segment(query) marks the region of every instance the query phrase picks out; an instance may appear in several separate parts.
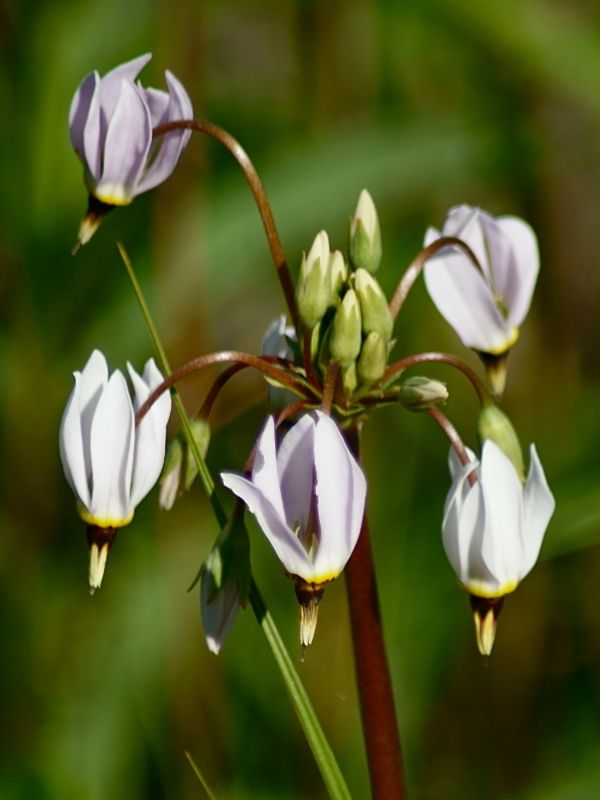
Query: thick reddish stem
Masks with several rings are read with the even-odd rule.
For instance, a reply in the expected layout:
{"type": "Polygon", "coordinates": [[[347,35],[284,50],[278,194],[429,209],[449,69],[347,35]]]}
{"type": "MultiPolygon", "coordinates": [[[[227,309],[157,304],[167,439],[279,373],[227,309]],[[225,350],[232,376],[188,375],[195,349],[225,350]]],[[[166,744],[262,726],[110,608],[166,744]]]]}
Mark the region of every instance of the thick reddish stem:
{"type": "MultiPolygon", "coordinates": [[[[356,674],[373,800],[405,800],[406,796],[403,761],[390,674],[385,647],[368,522],[365,514],[361,531],[357,544],[346,566],[345,571],[354,653],[356,674]]],[[[358,431],[351,429],[348,436],[351,448],[358,456],[358,431]]]]}

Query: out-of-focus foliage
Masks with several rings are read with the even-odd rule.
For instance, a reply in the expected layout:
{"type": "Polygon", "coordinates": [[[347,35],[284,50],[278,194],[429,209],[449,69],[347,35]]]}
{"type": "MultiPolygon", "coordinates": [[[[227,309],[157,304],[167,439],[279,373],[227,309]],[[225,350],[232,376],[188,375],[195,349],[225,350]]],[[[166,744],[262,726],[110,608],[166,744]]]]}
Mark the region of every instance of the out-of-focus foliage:
{"type": "MultiPolygon", "coordinates": [[[[123,239],[143,282],[174,365],[208,350],[233,346],[255,350],[281,303],[260,224],[245,183],[228,155],[196,135],[170,182],[108,217],[94,240],[73,259],[69,253],[85,203],[80,166],[70,149],[66,122],[70,97],[82,76],[151,50],[146,83],[158,86],[167,67],[186,84],[199,115],[231,129],[251,154],[264,180],[293,270],[318,230],[328,228],[334,246],[342,246],[360,188],[369,187],[380,212],[384,254],[378,277],[389,292],[418,249],[427,224],[441,225],[447,208],[461,201],[526,218],[538,232],[542,257],[539,286],[519,343],[511,355],[505,407],[525,442],[536,441],[558,504],[540,564],[505,605],[490,666],[483,670],[474,645],[470,610],[445,560],[438,533],[447,486],[446,444],[428,420],[388,408],[368,425],[365,444],[373,535],[412,798],[578,800],[598,797],[600,693],[600,414],[600,12],[595,4],[544,0],[387,2],[292,0],[261,2],[152,2],[7,0],[0,8],[0,182],[0,597],[2,613],[0,796],[13,800],[202,797],[202,791],[183,754],[189,750],[219,798],[324,797],[324,790],[264,642],[248,611],[241,614],[219,659],[206,652],[200,627],[197,594],[185,591],[218,530],[200,490],[193,491],[168,514],[157,512],[155,491],[115,542],[102,588],[92,600],[86,592],[86,540],[57,457],[57,429],[74,370],[81,367],[93,346],[101,347],[114,365],[129,359],[140,366],[152,350],[114,244],[123,239]]],[[[298,665],[356,799],[368,796],[342,579],[326,591],[315,643],[298,665]]],[[[213,468],[240,468],[262,419],[265,385],[245,374],[234,380],[216,410],[209,462],[213,468]]],[[[396,354],[435,348],[455,351],[474,363],[417,285],[398,321],[396,354]]],[[[257,530],[252,528],[253,563],[265,596],[293,653],[298,650],[294,592],[257,530]]],[[[429,373],[450,383],[448,413],[470,445],[475,443],[475,402],[462,380],[434,367],[429,373]]],[[[182,388],[191,411],[200,402],[209,378],[196,378],[182,388]]]]}

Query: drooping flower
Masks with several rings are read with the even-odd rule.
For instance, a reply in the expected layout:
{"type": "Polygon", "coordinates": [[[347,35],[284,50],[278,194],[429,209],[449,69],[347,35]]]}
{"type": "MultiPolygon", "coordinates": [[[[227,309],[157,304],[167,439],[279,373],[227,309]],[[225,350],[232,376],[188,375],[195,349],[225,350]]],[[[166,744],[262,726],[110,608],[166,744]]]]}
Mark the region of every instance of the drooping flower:
{"type": "Polygon", "coordinates": [[[93,591],[100,586],[110,545],[117,529],[129,523],[136,507],[157,481],[164,461],[166,428],[171,408],[171,397],[167,391],[159,398],[136,428],[134,416],[152,390],[164,379],[152,359],[147,362],[141,377],[128,363],[128,369],[135,393],[133,402],[123,374],[118,369],[109,377],[107,364],[102,352],[94,350],[82,371],[74,373],[75,383],[64,412],[60,430],[60,454],[66,478],[77,497],[79,514],[88,525],[88,537],[90,544],[90,586],[93,591]]]}
{"type": "Polygon", "coordinates": [[[452,449],[449,460],[452,484],[446,499],[442,528],[443,546],[463,588],[471,595],[475,618],[478,646],[483,655],[489,655],[493,644],[496,622],[504,596],[512,592],[533,567],[538,557],[544,534],[556,504],[534,446],[530,447],[530,465],[526,482],[522,483],[513,463],[493,441],[485,440],[480,461],[469,451],[470,464],[462,465],[452,449]]]}
{"type": "Polygon", "coordinates": [[[494,217],[482,210],[466,205],[459,205],[450,210],[441,231],[429,227],[425,237],[425,247],[444,235],[459,238],[471,248],[481,267],[481,273],[459,247],[446,247],[429,260],[425,267],[425,282],[430,296],[440,313],[453,328],[466,346],[485,354],[500,356],[514,345],[519,335],[519,328],[528,312],[539,269],[539,256],[536,237],[530,226],[521,219],[511,216],[494,217]]]}
{"type": "Polygon", "coordinates": [[[322,595],[323,585],[337,577],[344,568],[356,544],[362,522],[366,492],[366,480],[335,422],[322,412],[317,411],[305,415],[292,427],[276,448],[274,419],[269,418],[258,440],[251,480],[227,471],[221,475],[224,484],[244,501],[267,537],[288,574],[297,581],[297,595],[301,605],[301,625],[300,636],[303,646],[311,643],[316,624],[317,607],[322,595]]]}
{"type": "Polygon", "coordinates": [[[164,73],[169,93],[151,88],[145,89],[135,79],[151,58],[151,54],[146,54],[115,68],[101,78],[96,70],[84,78],[72,100],[69,117],[71,139],[74,149],[84,166],[85,181],[90,194],[90,208],[80,230],[80,243],[85,243],[95,231],[103,214],[111,207],[130,204],[134,197],[157,186],[171,174],[190,136],[190,131],[176,130],[153,140],[152,128],[171,121],[190,119],[193,115],[192,104],[183,86],[171,72],[164,73]]]}

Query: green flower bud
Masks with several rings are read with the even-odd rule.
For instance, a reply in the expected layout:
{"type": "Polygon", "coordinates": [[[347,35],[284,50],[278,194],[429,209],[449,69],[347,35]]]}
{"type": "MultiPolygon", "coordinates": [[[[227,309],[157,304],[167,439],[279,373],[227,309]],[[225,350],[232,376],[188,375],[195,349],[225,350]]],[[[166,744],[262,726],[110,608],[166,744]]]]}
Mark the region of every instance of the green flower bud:
{"type": "Polygon", "coordinates": [[[350,221],[349,252],[350,262],[355,269],[363,268],[372,274],[378,269],[382,254],[380,227],[377,212],[371,196],[367,190],[362,189],[354,215],[350,221]]]}
{"type": "Polygon", "coordinates": [[[337,306],[340,293],[348,277],[348,269],[343,256],[338,249],[331,254],[330,262],[332,289],[332,295],[330,305],[337,306]]]}
{"type": "Polygon", "coordinates": [[[360,307],[354,290],[350,289],[346,293],[334,316],[329,337],[329,348],[332,359],[339,362],[343,366],[349,366],[360,355],[362,336],[360,307]]]}
{"type": "Polygon", "coordinates": [[[447,400],[449,395],[445,383],[422,376],[416,376],[407,379],[401,386],[399,397],[400,402],[409,410],[415,412],[420,412],[444,404],[447,400]]]}
{"type": "Polygon", "coordinates": [[[525,480],[525,471],[521,446],[515,430],[509,418],[498,406],[491,402],[484,405],[479,415],[478,424],[478,434],[482,444],[487,439],[494,441],[511,461],[515,468],[521,480],[525,480]]]}
{"type": "Polygon", "coordinates": [[[393,327],[393,320],[384,294],[377,281],[364,269],[358,269],[354,275],[354,287],[359,300],[362,314],[362,328],[366,335],[372,332],[379,333],[386,341],[390,339],[393,327]]]}
{"type": "MultiPolygon", "coordinates": [[[[170,510],[178,497],[189,490],[198,473],[196,461],[193,454],[189,448],[183,432],[181,430],[168,446],[163,470],[160,479],[159,506],[165,510],[170,510]]],[[[199,418],[190,420],[193,435],[202,457],[206,455],[210,439],[210,430],[208,422],[199,418]]]]}
{"type": "Polygon", "coordinates": [[[332,286],[329,242],[326,232],[322,231],[317,235],[307,257],[303,256],[296,293],[296,297],[299,313],[303,323],[311,329],[321,320],[330,304],[332,293],[332,286]]]}
{"type": "Polygon", "coordinates": [[[387,341],[379,334],[375,332],[371,332],[364,341],[360,355],[357,364],[357,374],[362,385],[369,386],[379,380],[383,375],[387,364],[388,350],[388,346],[387,341]]]}
{"type": "Polygon", "coordinates": [[[342,368],[341,372],[342,376],[342,382],[346,396],[352,395],[357,390],[358,382],[356,365],[354,362],[349,365],[342,368]]]}

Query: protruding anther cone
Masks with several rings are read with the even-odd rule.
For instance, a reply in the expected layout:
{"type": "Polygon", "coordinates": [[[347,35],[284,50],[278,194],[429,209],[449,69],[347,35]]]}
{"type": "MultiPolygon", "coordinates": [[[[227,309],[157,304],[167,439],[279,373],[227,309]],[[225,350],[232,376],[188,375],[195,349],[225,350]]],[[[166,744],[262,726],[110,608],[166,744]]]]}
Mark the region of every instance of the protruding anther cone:
{"type": "Polygon", "coordinates": [[[311,584],[301,580],[297,580],[295,587],[296,594],[300,607],[300,639],[302,650],[312,643],[318,620],[318,606],[324,593],[324,587],[320,584],[311,584]]]}
{"type": "Polygon", "coordinates": [[[493,598],[486,598],[470,595],[471,606],[473,610],[477,644],[479,652],[486,660],[491,653],[495,638],[498,617],[503,606],[504,600],[504,596],[493,598]]]}
{"type": "Polygon", "coordinates": [[[114,206],[104,203],[90,194],[88,198],[88,208],[86,213],[80,224],[78,234],[77,241],[72,250],[72,255],[75,255],[81,246],[88,243],[99,227],[105,215],[114,208],[114,206]]]}
{"type": "Polygon", "coordinates": [[[88,525],[88,532],[89,554],[89,578],[90,594],[93,595],[100,586],[102,581],[106,565],[108,553],[116,534],[116,528],[101,528],[96,526],[88,525]]]}
{"type": "Polygon", "coordinates": [[[508,350],[500,355],[496,355],[482,352],[478,353],[485,368],[494,397],[499,399],[503,395],[506,383],[507,371],[507,364],[508,350]]]}

